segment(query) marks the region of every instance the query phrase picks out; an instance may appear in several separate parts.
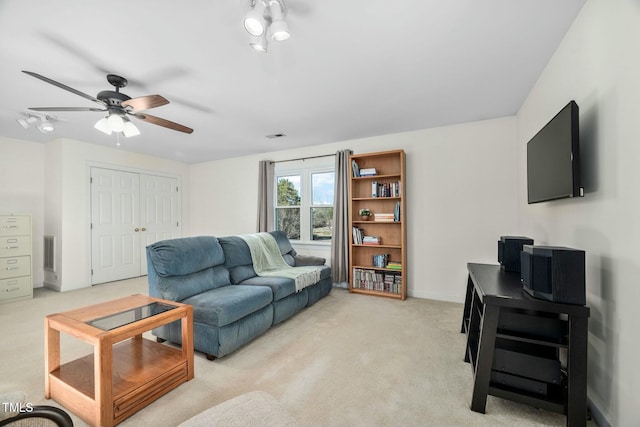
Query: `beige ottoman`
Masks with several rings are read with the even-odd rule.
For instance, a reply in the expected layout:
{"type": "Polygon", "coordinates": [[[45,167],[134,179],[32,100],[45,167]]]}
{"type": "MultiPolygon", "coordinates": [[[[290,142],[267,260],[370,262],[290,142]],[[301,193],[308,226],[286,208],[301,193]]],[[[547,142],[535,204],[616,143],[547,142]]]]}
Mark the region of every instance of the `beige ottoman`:
{"type": "Polygon", "coordinates": [[[272,395],[258,390],[250,393],[243,394],[212,407],[181,423],[178,427],[236,427],[245,426],[264,427],[268,426],[289,427],[297,427],[296,421],[272,395]]]}

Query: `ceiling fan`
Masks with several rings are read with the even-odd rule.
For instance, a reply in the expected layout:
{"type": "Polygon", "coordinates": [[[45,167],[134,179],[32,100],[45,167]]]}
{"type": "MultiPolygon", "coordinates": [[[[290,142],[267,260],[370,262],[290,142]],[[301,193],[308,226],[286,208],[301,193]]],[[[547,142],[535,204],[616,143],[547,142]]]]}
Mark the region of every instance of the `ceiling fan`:
{"type": "Polygon", "coordinates": [[[95,126],[99,130],[107,134],[114,132],[122,132],[126,137],[138,135],[140,133],[127,116],[132,116],[140,120],[184,133],[191,134],[193,129],[177,123],[142,112],[142,111],[158,107],[170,103],[167,99],[159,95],[150,95],[133,98],[119,91],[127,85],[127,80],[123,77],[113,74],[107,74],[107,80],[116,90],[105,90],[98,93],[96,97],[87,94],[46,77],[31,71],[22,71],[27,74],[99,104],[101,108],[91,107],[28,107],[34,111],[88,111],[107,112],[107,116],[98,121],[95,126]]]}

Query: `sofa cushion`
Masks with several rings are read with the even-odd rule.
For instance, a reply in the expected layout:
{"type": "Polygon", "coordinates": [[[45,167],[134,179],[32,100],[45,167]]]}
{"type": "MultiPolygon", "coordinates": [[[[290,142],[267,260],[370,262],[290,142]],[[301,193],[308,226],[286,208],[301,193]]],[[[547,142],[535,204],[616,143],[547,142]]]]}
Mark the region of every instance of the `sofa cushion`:
{"type": "Polygon", "coordinates": [[[247,279],[256,276],[255,270],[253,268],[253,264],[249,247],[243,239],[237,236],[219,237],[219,242],[225,254],[225,267],[229,269],[231,277],[232,283],[238,284],[247,279]]]}
{"type": "Polygon", "coordinates": [[[283,257],[283,258],[288,265],[293,267],[296,266],[296,262],[294,257],[292,255],[288,254],[284,254],[283,257]]]}
{"type": "Polygon", "coordinates": [[[182,301],[187,298],[218,287],[230,285],[229,271],[223,266],[215,266],[196,272],[190,274],[166,277],[158,276],[158,289],[160,290],[162,298],[174,301],[182,301]]]}
{"type": "Polygon", "coordinates": [[[238,284],[243,282],[243,281],[256,276],[255,270],[254,270],[252,265],[245,265],[239,266],[229,268],[230,276],[233,284],[238,284]]]}
{"type": "Polygon", "coordinates": [[[275,239],[280,251],[282,255],[288,254],[295,258],[296,252],[292,246],[290,241],[287,236],[286,233],[280,230],[279,230],[269,232],[275,239]]]}
{"type": "Polygon", "coordinates": [[[324,265],[322,266],[318,266],[319,269],[320,267],[320,280],[326,279],[331,277],[331,267],[329,266],[324,265]]]}
{"type": "Polygon", "coordinates": [[[268,287],[254,286],[232,285],[211,290],[189,297],[181,302],[192,305],[194,314],[194,322],[198,322],[220,327],[230,324],[270,304],[272,300],[272,292],[268,287]]]}
{"type": "Polygon", "coordinates": [[[251,254],[248,246],[242,238],[238,236],[228,236],[226,237],[220,237],[218,240],[225,254],[225,266],[228,268],[243,265],[251,265],[252,261],[251,254]]]}
{"type": "Polygon", "coordinates": [[[280,300],[292,294],[296,293],[295,280],[290,278],[266,276],[256,276],[241,282],[241,285],[253,285],[268,286],[273,291],[273,300],[276,301],[280,300]]]}
{"type": "Polygon", "coordinates": [[[182,275],[200,271],[210,267],[225,263],[225,256],[221,246],[216,237],[210,236],[199,236],[193,237],[166,240],[160,241],[148,246],[147,249],[158,276],[164,277],[182,275]]]}

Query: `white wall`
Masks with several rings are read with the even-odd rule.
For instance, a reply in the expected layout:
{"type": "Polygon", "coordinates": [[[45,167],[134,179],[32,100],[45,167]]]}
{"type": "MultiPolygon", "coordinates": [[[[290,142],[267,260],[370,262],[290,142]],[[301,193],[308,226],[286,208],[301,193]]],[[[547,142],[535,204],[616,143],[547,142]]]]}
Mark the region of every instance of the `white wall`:
{"type": "MultiPolygon", "coordinates": [[[[185,183],[188,173],[188,164],[172,161],[98,145],[62,139],[51,143],[50,150],[56,153],[51,157],[60,159],[62,166],[55,171],[62,174],[47,181],[45,187],[48,193],[50,186],[58,187],[58,179],[62,189],[61,199],[57,209],[53,207],[45,213],[52,216],[51,223],[60,224],[53,227],[60,231],[61,249],[60,269],[63,279],[56,284],[64,291],[90,286],[90,236],[89,169],[90,165],[110,166],[137,170],[147,172],[160,172],[178,177],[182,182],[183,219],[182,226],[183,233],[188,233],[189,225],[188,201],[190,196],[189,187],[185,183]]],[[[55,193],[60,188],[50,188],[55,193]]]]}
{"type": "Polygon", "coordinates": [[[191,231],[193,235],[206,234],[218,236],[254,232],[256,224],[257,178],[259,160],[281,160],[334,153],[339,150],[350,148],[356,153],[403,149],[406,153],[406,179],[408,251],[407,282],[409,296],[463,302],[466,286],[466,262],[497,262],[497,241],[500,235],[509,235],[516,232],[517,171],[516,156],[517,131],[515,118],[505,118],[452,126],[362,139],[198,164],[191,167],[191,231]]]}
{"type": "Polygon", "coordinates": [[[90,268],[89,191],[89,165],[98,165],[165,174],[179,178],[182,184],[182,233],[189,233],[189,168],[187,164],[124,151],[119,149],[69,140],[59,139],[46,144],[11,139],[0,137],[0,178],[3,183],[0,187],[0,212],[29,213],[33,215],[33,232],[34,258],[33,262],[34,286],[42,286],[43,282],[63,291],[91,286],[90,268]],[[43,235],[56,235],[57,260],[55,273],[43,271],[43,235]]]}
{"type": "Polygon", "coordinates": [[[640,417],[640,344],[637,314],[640,297],[640,262],[636,245],[640,238],[640,166],[640,126],[638,100],[640,93],[640,2],[633,0],[589,0],[554,55],[518,114],[519,144],[518,217],[520,232],[535,239],[536,244],[564,245],[585,250],[587,266],[587,302],[590,307],[588,361],[588,396],[611,425],[622,426],[638,425],[640,417]],[[526,141],[571,99],[575,99],[580,108],[581,160],[583,182],[586,194],[583,199],[571,199],[528,206],[526,202],[526,141]]]}
{"type": "Polygon", "coordinates": [[[34,287],[41,287],[43,282],[43,243],[44,213],[44,152],[42,144],[20,140],[0,137],[0,213],[32,214],[32,253],[33,277],[34,287]]]}

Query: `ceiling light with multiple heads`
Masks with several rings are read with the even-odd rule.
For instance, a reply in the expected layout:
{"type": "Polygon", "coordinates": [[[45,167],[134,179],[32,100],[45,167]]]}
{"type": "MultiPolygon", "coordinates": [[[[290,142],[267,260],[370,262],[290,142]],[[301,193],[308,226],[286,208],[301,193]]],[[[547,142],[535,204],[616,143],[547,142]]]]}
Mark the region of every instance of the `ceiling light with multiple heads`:
{"type": "Polygon", "coordinates": [[[93,127],[110,136],[112,132],[121,133],[126,137],[130,137],[140,135],[140,132],[136,126],[125,115],[115,111],[112,111],[105,117],[99,120],[93,127]]]}
{"type": "Polygon", "coordinates": [[[251,0],[250,10],[245,17],[244,22],[244,27],[251,36],[249,45],[259,52],[267,53],[268,40],[279,41],[284,41],[290,38],[288,26],[284,19],[286,17],[287,9],[284,0],[251,0]]]}
{"type": "Polygon", "coordinates": [[[55,129],[53,122],[57,121],[57,118],[47,115],[42,116],[30,113],[26,113],[26,118],[20,118],[15,120],[25,129],[28,129],[33,126],[37,128],[40,132],[45,133],[49,133],[54,131],[55,129]]]}

